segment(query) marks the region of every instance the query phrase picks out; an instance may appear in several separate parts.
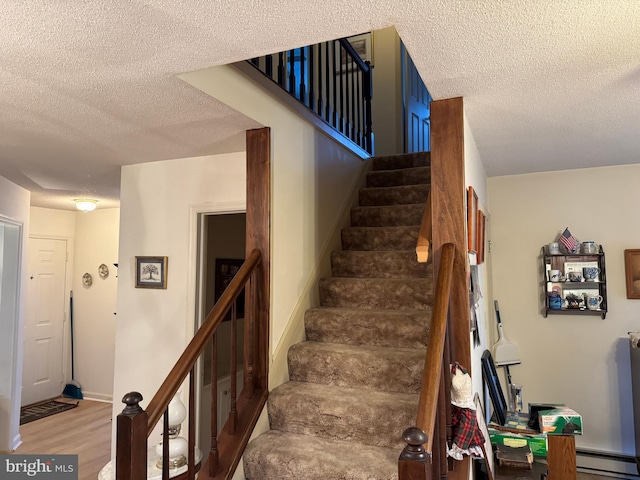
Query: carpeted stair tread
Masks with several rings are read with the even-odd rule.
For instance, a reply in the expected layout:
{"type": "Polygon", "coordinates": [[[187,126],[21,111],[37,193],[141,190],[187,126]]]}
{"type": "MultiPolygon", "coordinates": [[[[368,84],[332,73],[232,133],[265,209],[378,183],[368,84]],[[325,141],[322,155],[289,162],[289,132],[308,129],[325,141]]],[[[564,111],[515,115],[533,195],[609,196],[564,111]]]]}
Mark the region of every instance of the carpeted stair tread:
{"type": "Polygon", "coordinates": [[[425,353],[425,348],[395,348],[371,346],[362,346],[306,341],[293,345],[288,352],[289,379],[293,381],[307,382],[401,393],[418,393],[425,353]]]}
{"type": "Polygon", "coordinates": [[[405,185],[426,184],[430,183],[430,170],[427,166],[401,169],[371,171],[366,174],[366,187],[387,187],[405,185]]]}
{"type": "Polygon", "coordinates": [[[382,170],[403,169],[415,167],[430,167],[430,152],[417,152],[419,153],[402,154],[374,157],[372,160],[372,170],[382,170]]]}
{"type": "Polygon", "coordinates": [[[417,263],[415,250],[408,250],[404,251],[333,251],[331,257],[332,277],[377,278],[425,278],[433,274],[432,264],[417,263]]]}
{"type": "Polygon", "coordinates": [[[362,250],[371,251],[406,250],[415,249],[420,226],[417,224],[409,226],[373,227],[351,227],[343,229],[341,233],[342,243],[343,250],[362,250]]]}
{"type": "Polygon", "coordinates": [[[290,381],[274,389],[269,395],[268,410],[271,429],[347,441],[352,441],[363,444],[384,447],[396,448],[399,453],[405,446],[401,439],[403,425],[411,425],[415,422],[419,395],[413,394],[389,393],[305,382],[290,381]]]}
{"type": "Polygon", "coordinates": [[[350,308],[317,307],[305,311],[305,325],[306,337],[308,341],[389,347],[414,348],[424,348],[427,342],[431,315],[431,310],[381,310],[350,308]]]}
{"type": "Polygon", "coordinates": [[[426,203],[427,198],[430,186],[427,184],[419,184],[417,185],[408,185],[388,187],[362,188],[359,193],[359,206],[370,206],[393,205],[426,203]]]}
{"type": "Polygon", "coordinates": [[[382,206],[373,206],[353,207],[351,210],[351,225],[354,227],[375,227],[398,226],[407,226],[420,225],[425,207],[424,202],[419,204],[382,206]]]}
{"type": "Polygon", "coordinates": [[[368,278],[349,278],[333,277],[321,279],[319,283],[320,305],[327,307],[336,307],[355,308],[427,310],[433,299],[432,289],[433,282],[432,278],[390,279],[368,278]]]}
{"type": "Polygon", "coordinates": [[[397,449],[360,445],[356,443],[328,439],[306,435],[288,433],[271,430],[251,441],[244,452],[244,471],[246,480],[398,480],[398,459],[399,453],[397,449]]]}

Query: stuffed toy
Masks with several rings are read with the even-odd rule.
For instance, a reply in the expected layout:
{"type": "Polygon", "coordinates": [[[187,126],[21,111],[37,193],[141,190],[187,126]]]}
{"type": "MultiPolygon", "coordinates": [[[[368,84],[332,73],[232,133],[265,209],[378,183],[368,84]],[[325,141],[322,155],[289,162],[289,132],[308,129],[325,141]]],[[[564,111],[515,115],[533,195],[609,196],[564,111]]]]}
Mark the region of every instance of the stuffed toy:
{"type": "Polygon", "coordinates": [[[461,460],[465,454],[477,458],[483,458],[483,454],[481,446],[484,444],[484,437],[478,426],[475,408],[472,396],[472,386],[471,379],[467,370],[456,362],[451,369],[452,438],[452,445],[448,452],[449,456],[457,460],[461,460]]]}

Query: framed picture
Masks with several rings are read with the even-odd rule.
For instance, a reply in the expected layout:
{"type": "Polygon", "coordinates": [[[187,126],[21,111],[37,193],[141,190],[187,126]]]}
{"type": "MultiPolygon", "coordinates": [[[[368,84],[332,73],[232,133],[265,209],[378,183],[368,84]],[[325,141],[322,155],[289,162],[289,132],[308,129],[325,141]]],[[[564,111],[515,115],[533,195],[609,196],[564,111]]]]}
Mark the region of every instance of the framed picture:
{"type": "Polygon", "coordinates": [[[167,279],[168,257],[164,256],[155,257],[147,256],[136,256],[136,288],[148,288],[167,289],[167,279]]]}
{"type": "Polygon", "coordinates": [[[478,198],[476,193],[471,185],[467,191],[467,223],[468,245],[468,251],[472,253],[477,253],[478,237],[478,198]]]}
{"type": "Polygon", "coordinates": [[[478,393],[476,393],[474,397],[474,402],[476,410],[476,415],[478,426],[482,433],[484,438],[484,445],[481,446],[485,459],[488,476],[489,480],[493,480],[494,464],[494,459],[493,450],[489,433],[485,419],[483,408],[478,393]]]}
{"type": "Polygon", "coordinates": [[[477,227],[478,232],[477,241],[477,264],[483,264],[485,257],[485,235],[486,217],[482,211],[483,210],[478,210],[477,227]]]}
{"type": "MultiPolygon", "coordinates": [[[[214,288],[215,296],[216,303],[220,297],[229,285],[236,274],[244,263],[244,259],[236,259],[216,258],[215,263],[215,284],[214,288]]],[[[245,292],[243,289],[237,299],[236,314],[237,318],[244,318],[245,296],[245,292]]],[[[224,321],[231,320],[231,309],[225,316],[224,321]]]]}
{"type": "Polygon", "coordinates": [[[640,299],[640,249],[627,249],[624,251],[625,263],[626,287],[628,299],[640,299]]]}

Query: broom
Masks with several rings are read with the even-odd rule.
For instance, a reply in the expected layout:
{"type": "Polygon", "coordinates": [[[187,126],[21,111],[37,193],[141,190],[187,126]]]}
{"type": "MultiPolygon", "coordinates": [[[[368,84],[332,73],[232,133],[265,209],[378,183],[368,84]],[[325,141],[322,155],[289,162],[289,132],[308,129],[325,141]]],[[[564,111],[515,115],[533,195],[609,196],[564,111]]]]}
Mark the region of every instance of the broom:
{"type": "Polygon", "coordinates": [[[66,397],[80,400],[84,398],[81,390],[81,386],[78,382],[74,380],[75,375],[74,368],[74,339],[73,316],[73,293],[71,290],[70,295],[70,322],[71,344],[71,362],[72,378],[71,382],[66,384],[62,393],[63,396],[66,397]]]}

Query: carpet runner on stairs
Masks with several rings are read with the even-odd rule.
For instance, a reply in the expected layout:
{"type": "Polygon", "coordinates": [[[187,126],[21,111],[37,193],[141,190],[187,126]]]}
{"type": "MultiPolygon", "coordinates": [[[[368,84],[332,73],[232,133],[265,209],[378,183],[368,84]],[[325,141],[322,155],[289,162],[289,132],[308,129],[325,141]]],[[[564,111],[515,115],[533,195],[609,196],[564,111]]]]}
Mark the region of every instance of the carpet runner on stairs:
{"type": "Polygon", "coordinates": [[[415,258],[415,246],[429,187],[430,174],[428,153],[373,158],[371,171],[367,175],[367,186],[360,191],[359,205],[351,211],[351,227],[342,231],[342,251],[332,253],[332,277],[319,281],[320,306],[308,310],[304,316],[307,341],[291,346],[288,355],[290,381],[272,390],[268,402],[268,411],[271,430],[251,441],[244,454],[245,477],[250,480],[330,480],[397,480],[397,460],[403,446],[400,438],[403,430],[415,422],[425,348],[428,336],[433,294],[433,273],[430,265],[418,264],[415,258]]]}

